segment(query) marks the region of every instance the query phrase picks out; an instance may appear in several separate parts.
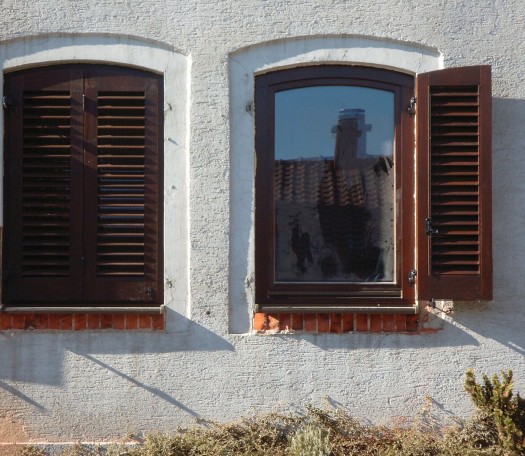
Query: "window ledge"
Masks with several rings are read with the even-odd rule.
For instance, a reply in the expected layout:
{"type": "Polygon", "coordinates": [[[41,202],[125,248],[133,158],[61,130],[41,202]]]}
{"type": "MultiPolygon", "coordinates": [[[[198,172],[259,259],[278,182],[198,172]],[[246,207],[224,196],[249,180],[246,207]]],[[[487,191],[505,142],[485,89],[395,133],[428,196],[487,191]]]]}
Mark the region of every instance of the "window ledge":
{"type": "Polygon", "coordinates": [[[165,306],[164,304],[156,306],[129,306],[125,307],[105,306],[31,306],[10,306],[0,305],[0,312],[15,313],[106,313],[117,314],[121,313],[152,314],[164,314],[165,310],[165,306]]]}
{"type": "Polygon", "coordinates": [[[259,312],[272,313],[353,313],[357,314],[361,313],[370,314],[392,313],[397,314],[419,314],[419,306],[416,304],[412,306],[327,306],[311,306],[289,305],[291,306],[281,305],[276,306],[268,305],[260,305],[256,307],[259,312]]]}

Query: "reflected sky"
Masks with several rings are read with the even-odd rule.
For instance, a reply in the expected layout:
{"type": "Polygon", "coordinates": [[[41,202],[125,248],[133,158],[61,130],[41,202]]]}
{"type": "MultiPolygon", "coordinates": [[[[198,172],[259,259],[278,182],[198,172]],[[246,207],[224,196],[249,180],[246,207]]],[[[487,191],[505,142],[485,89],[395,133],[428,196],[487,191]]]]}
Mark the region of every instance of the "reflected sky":
{"type": "Polygon", "coordinates": [[[336,138],[334,128],[338,122],[339,112],[343,109],[364,109],[365,123],[371,126],[371,130],[366,132],[366,152],[368,156],[393,155],[394,117],[394,93],[386,91],[362,87],[348,86],[316,86],[281,91],[275,94],[275,160],[285,159],[325,157],[333,158],[336,138]]]}

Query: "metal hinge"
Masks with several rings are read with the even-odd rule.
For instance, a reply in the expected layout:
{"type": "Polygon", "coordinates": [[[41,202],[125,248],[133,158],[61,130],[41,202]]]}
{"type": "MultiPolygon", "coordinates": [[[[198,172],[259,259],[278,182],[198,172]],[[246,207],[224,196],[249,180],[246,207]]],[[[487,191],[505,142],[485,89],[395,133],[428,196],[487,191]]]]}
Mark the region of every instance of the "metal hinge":
{"type": "Polygon", "coordinates": [[[82,97],[82,110],[85,111],[85,94],[83,94],[82,97]]]}
{"type": "Polygon", "coordinates": [[[2,99],[2,105],[4,109],[7,109],[10,105],[10,103],[7,97],[5,96],[3,96],[2,99]]]}
{"type": "Polygon", "coordinates": [[[429,218],[428,217],[425,221],[425,230],[427,235],[430,236],[435,235],[439,233],[439,231],[437,228],[433,228],[432,225],[431,219],[429,218]]]}
{"type": "Polygon", "coordinates": [[[417,99],[414,95],[412,98],[411,96],[410,102],[408,108],[408,112],[409,116],[411,116],[415,115],[416,111],[416,107],[417,99]]]}

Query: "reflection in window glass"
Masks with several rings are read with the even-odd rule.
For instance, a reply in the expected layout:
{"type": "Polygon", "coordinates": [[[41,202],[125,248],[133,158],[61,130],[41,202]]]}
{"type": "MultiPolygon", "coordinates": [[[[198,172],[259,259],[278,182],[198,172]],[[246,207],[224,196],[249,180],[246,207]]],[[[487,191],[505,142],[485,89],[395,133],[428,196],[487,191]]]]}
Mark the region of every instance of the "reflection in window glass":
{"type": "Polygon", "coordinates": [[[277,92],[275,96],[275,156],[274,171],[276,280],[288,282],[393,282],[395,267],[395,203],[394,152],[394,94],[388,91],[352,86],[317,86],[277,92]]]}

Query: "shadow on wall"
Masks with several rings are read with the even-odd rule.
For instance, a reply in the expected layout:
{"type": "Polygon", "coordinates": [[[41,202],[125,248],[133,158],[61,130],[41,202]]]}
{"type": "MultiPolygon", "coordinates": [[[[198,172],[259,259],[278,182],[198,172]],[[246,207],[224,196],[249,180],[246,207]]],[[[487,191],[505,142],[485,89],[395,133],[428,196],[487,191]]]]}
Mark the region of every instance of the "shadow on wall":
{"type": "MultiPolygon", "coordinates": [[[[126,380],[134,386],[142,389],[194,416],[196,414],[174,398],[157,387],[143,383],[119,368],[99,359],[97,355],[134,355],[145,356],[194,351],[201,352],[234,351],[233,345],[197,323],[191,321],[167,308],[167,319],[177,319],[188,331],[183,333],[124,331],[63,332],[57,331],[6,331],[0,334],[0,391],[0,397],[14,396],[45,413],[45,408],[35,400],[27,396],[16,383],[24,383],[55,386],[64,386],[65,358],[79,357],[88,362],[86,371],[101,368],[126,380]]],[[[126,360],[119,365],[129,367],[131,360],[126,360]]]]}

